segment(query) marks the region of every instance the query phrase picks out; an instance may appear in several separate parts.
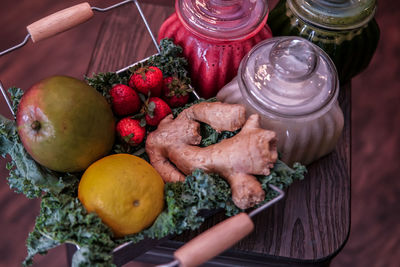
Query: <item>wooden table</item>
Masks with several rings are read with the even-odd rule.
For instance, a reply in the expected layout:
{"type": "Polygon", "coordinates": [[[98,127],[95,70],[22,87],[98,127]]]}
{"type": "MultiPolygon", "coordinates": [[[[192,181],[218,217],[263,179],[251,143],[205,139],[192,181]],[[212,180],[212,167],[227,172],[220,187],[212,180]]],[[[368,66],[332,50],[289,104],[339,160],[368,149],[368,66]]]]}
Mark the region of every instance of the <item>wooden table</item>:
{"type": "MultiPolygon", "coordinates": [[[[286,198],[273,207],[255,217],[255,231],[228,251],[206,264],[206,266],[238,265],[245,266],[327,266],[332,258],[341,250],[348,238],[350,227],[350,84],[342,86],[339,100],[344,113],[345,119],[344,131],[334,152],[309,166],[306,179],[300,182],[295,182],[287,191],[286,198]]],[[[93,73],[115,71],[157,52],[134,5],[128,5],[113,11],[105,21],[100,30],[96,46],[87,72],[89,76],[93,73]]],[[[203,231],[225,218],[222,213],[208,218],[199,230],[185,233],[170,240],[154,241],[148,240],[137,246],[131,245],[119,251],[113,256],[117,265],[121,265],[133,259],[157,264],[172,261],[174,250],[203,231]]],[[[152,31],[156,34],[161,24],[168,16],[174,12],[172,1],[161,1],[161,5],[145,3],[141,5],[152,31]]]]}

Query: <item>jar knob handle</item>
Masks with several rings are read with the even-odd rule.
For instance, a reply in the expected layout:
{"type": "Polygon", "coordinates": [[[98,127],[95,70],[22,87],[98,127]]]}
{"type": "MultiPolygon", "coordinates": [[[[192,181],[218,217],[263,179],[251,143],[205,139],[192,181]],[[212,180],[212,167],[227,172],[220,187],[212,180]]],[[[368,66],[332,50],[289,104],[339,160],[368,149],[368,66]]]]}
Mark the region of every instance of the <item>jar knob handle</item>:
{"type": "Polygon", "coordinates": [[[274,69],[278,76],[285,80],[293,82],[298,82],[306,80],[314,73],[319,61],[319,57],[311,44],[304,39],[296,37],[286,38],[281,41],[278,41],[272,48],[269,55],[269,59],[274,69]]]}

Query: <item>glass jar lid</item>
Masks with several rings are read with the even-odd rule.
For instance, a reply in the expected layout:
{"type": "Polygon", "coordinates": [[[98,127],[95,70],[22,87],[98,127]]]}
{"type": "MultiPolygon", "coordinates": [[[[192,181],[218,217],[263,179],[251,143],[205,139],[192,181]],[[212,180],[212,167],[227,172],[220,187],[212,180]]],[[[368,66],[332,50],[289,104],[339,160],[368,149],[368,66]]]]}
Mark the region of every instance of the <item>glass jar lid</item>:
{"type": "Polygon", "coordinates": [[[298,37],[276,37],[263,41],[254,47],[242,61],[239,70],[239,83],[242,96],[254,107],[258,110],[262,111],[282,117],[288,117],[305,116],[317,113],[329,108],[332,103],[337,99],[338,91],[338,78],[335,66],[329,57],[322,49],[305,39],[298,37]]]}
{"type": "Polygon", "coordinates": [[[376,0],[288,0],[287,2],[289,7],[294,13],[305,21],[324,28],[338,30],[353,29],[361,27],[370,21],[375,14],[376,6],[376,0]]]}
{"type": "Polygon", "coordinates": [[[177,13],[185,27],[195,34],[205,38],[217,40],[239,40],[248,38],[257,33],[266,23],[268,11],[268,6],[265,0],[176,0],[176,9],[177,13]]]}

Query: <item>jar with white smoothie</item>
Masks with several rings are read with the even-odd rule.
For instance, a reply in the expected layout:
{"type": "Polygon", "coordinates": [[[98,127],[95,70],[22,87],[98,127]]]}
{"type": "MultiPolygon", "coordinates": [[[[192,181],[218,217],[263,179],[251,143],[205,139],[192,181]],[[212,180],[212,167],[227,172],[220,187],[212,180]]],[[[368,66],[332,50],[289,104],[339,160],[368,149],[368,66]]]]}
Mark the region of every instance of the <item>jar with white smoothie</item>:
{"type": "Polygon", "coordinates": [[[258,112],[261,116],[261,124],[263,128],[275,131],[278,137],[278,150],[281,154],[282,160],[288,164],[299,162],[303,164],[308,164],[331,152],[334,148],[341,134],[344,122],[343,113],[338,104],[339,83],[337,73],[334,64],[324,51],[312,43],[299,37],[278,37],[262,41],[252,49],[241,62],[237,76],[218,92],[217,99],[227,103],[240,103],[246,106],[247,116],[258,112]]]}

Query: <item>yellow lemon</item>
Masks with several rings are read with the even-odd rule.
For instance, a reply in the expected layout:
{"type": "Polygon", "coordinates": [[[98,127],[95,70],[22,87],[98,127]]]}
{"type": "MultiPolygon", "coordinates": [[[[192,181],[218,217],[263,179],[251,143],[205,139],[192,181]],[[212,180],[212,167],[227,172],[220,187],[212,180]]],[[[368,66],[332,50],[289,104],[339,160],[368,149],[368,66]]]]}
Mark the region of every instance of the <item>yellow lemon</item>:
{"type": "Polygon", "coordinates": [[[78,198],[89,212],[96,212],[103,222],[112,229],[116,237],[121,237],[130,234],[136,233],[150,226],[161,212],[164,204],[164,183],[161,177],[155,169],[146,161],[138,157],[127,154],[115,154],[101,159],[90,165],[83,175],[80,182],[78,190],[78,198]]]}

